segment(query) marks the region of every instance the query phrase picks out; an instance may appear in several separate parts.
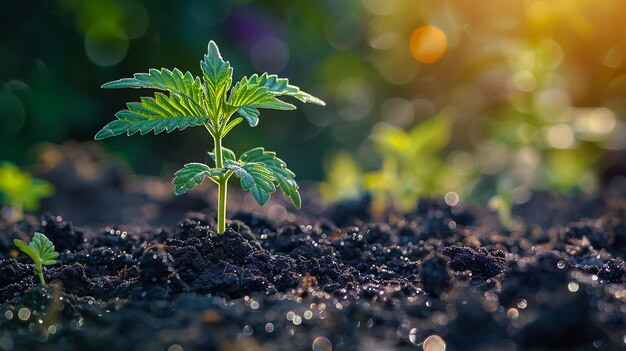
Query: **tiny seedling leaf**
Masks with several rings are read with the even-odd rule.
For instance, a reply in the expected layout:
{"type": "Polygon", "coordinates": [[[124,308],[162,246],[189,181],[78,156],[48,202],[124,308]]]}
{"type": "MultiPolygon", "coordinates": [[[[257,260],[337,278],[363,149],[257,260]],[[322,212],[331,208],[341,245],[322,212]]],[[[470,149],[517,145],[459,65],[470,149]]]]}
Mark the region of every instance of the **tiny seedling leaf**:
{"type": "Polygon", "coordinates": [[[20,250],[28,255],[34,263],[36,268],[36,272],[39,277],[42,284],[46,284],[43,277],[43,265],[53,265],[57,263],[56,259],[59,255],[59,253],[54,251],[54,244],[43,234],[35,232],[30,243],[27,244],[23,241],[18,239],[14,239],[14,243],[20,250]]]}

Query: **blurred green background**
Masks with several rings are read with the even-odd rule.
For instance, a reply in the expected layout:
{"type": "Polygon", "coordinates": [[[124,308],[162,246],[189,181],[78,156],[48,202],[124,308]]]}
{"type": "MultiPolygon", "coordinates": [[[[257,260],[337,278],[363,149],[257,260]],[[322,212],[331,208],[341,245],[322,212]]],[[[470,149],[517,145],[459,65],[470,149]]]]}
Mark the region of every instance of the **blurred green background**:
{"type": "MultiPolygon", "coordinates": [[[[34,147],[41,142],[61,143],[68,140],[88,140],[128,102],[139,98],[141,91],[106,91],[99,88],[102,83],[153,68],[178,68],[200,75],[199,63],[209,40],[214,39],[235,69],[235,78],[266,70],[285,77],[328,103],[326,108],[305,105],[293,112],[263,112],[258,128],[238,127],[225,142],[237,151],[261,144],[280,154],[301,179],[323,180],[333,157],[341,150],[359,164],[357,172],[377,171],[390,155],[377,131],[391,126],[407,130],[444,112],[452,121],[442,147],[430,151],[458,178],[423,191],[445,194],[449,192],[495,194],[503,188],[521,203],[533,189],[593,193],[606,184],[617,193],[626,190],[624,155],[626,144],[626,32],[623,25],[626,11],[624,0],[479,0],[417,1],[407,0],[281,1],[184,1],[83,0],[11,1],[0,2],[2,37],[0,44],[0,158],[22,164],[35,162],[34,147]],[[415,30],[427,24],[443,31],[446,41],[430,43],[446,50],[444,56],[427,65],[418,61],[409,43],[415,30]]],[[[115,138],[103,143],[109,152],[126,160],[137,173],[169,176],[185,162],[203,160],[212,145],[204,129],[196,128],[179,133],[115,138]]],[[[427,169],[434,163],[401,155],[408,164],[427,169]]]]}

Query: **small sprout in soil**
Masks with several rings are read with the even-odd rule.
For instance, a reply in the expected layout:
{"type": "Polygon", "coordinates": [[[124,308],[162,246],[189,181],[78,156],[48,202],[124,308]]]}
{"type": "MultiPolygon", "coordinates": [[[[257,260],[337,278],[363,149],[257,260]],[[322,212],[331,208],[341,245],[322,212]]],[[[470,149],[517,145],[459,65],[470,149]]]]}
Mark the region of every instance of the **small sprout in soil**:
{"type": "Polygon", "coordinates": [[[294,173],[287,168],[285,162],[276,156],[274,152],[267,151],[260,147],[254,148],[237,157],[234,152],[222,146],[222,139],[236,126],[244,120],[253,128],[259,123],[260,109],[293,110],[295,106],[279,99],[280,96],[292,97],[301,101],[325,106],[323,101],[290,84],[288,80],[266,73],[244,77],[232,86],[233,69],[228,61],[224,61],[216,44],[210,40],[207,53],[200,63],[203,78],[195,77],[189,72],[184,73],[177,69],[171,71],[164,68],[160,70],[152,69],[147,73],[138,73],[132,78],[125,78],[104,84],[102,88],[150,88],[164,91],[169,94],[156,93],[154,98],[145,97],[139,102],[128,103],[127,108],[116,114],[117,120],[111,122],[96,134],[95,139],[99,140],[123,134],[172,132],[176,129],[182,130],[188,127],[204,126],[213,138],[214,150],[208,154],[214,162],[214,167],[201,163],[189,163],[176,173],[173,182],[177,196],[200,184],[206,177],[218,185],[218,233],[225,233],[227,186],[228,181],[233,175],[240,179],[241,187],[251,193],[259,205],[265,204],[278,186],[296,207],[300,207],[300,197],[294,173]]]}
{"type": "Polygon", "coordinates": [[[28,172],[23,172],[15,165],[9,162],[0,162],[0,203],[11,208],[10,219],[14,220],[18,220],[22,219],[24,210],[31,211],[37,210],[41,199],[51,196],[54,192],[54,186],[46,181],[41,179],[33,178],[28,172]]]}
{"type": "Polygon", "coordinates": [[[325,201],[334,202],[358,197],[363,191],[372,195],[372,213],[381,213],[390,206],[404,213],[414,210],[420,198],[428,196],[442,196],[452,190],[458,192],[462,191],[463,180],[440,156],[441,151],[449,144],[453,121],[450,111],[445,110],[437,115],[407,130],[383,123],[372,130],[371,137],[375,147],[374,151],[379,155],[382,162],[380,169],[369,172],[362,172],[357,161],[353,160],[349,154],[339,154],[330,164],[327,181],[321,184],[320,190],[325,201]]]}
{"type": "Polygon", "coordinates": [[[507,230],[511,230],[515,229],[517,223],[515,221],[512,216],[513,200],[513,193],[511,183],[506,179],[501,179],[497,185],[497,194],[492,197],[489,202],[489,207],[496,211],[500,225],[507,230]]]}
{"type": "Polygon", "coordinates": [[[38,276],[42,285],[46,285],[43,275],[43,265],[53,265],[57,263],[56,259],[59,255],[59,253],[54,251],[54,245],[45,235],[35,231],[32,241],[28,244],[22,240],[16,239],[14,240],[14,244],[23,252],[27,254],[34,262],[36,269],[36,273],[38,276]]]}

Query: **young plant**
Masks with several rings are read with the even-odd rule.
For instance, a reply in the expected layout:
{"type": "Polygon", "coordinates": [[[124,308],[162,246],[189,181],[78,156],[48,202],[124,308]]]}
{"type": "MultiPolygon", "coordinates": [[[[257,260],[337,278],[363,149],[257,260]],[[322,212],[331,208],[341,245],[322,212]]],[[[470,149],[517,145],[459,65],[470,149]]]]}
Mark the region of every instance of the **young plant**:
{"type": "Polygon", "coordinates": [[[327,180],[319,185],[323,200],[328,202],[339,201],[357,197],[364,191],[372,196],[371,212],[378,215],[390,207],[402,212],[414,211],[420,197],[431,196],[442,196],[452,190],[460,192],[464,182],[468,182],[470,176],[461,176],[439,155],[449,143],[453,118],[448,112],[444,111],[408,130],[386,124],[380,124],[373,129],[370,137],[374,144],[374,155],[381,158],[382,163],[380,168],[372,171],[362,171],[357,162],[349,154],[339,154],[329,163],[327,180]]]}
{"type": "Polygon", "coordinates": [[[18,220],[22,218],[24,210],[33,211],[38,209],[40,200],[50,196],[54,193],[54,189],[53,185],[46,181],[41,179],[33,178],[29,173],[23,172],[16,166],[9,162],[0,162],[0,202],[4,205],[11,207],[11,219],[18,220]]]}
{"type": "Polygon", "coordinates": [[[32,241],[28,244],[22,240],[16,239],[14,240],[14,244],[23,252],[27,254],[34,262],[36,269],[36,273],[38,276],[42,285],[45,285],[45,281],[43,275],[43,265],[53,265],[57,263],[56,259],[59,255],[59,253],[54,251],[54,245],[45,235],[35,231],[32,241]]]}
{"type": "Polygon", "coordinates": [[[176,173],[173,182],[177,196],[200,184],[206,177],[218,185],[218,204],[217,233],[225,233],[227,190],[227,184],[232,175],[240,179],[241,187],[252,194],[259,205],[265,204],[278,186],[297,208],[301,207],[297,184],[294,179],[295,175],[276,154],[258,147],[243,153],[237,158],[235,153],[222,145],[222,139],[237,125],[245,119],[252,128],[259,122],[260,109],[293,110],[295,106],[277,98],[285,96],[324,106],[324,102],[292,85],[286,79],[265,73],[243,78],[232,87],[233,70],[228,61],[224,61],[216,44],[212,40],[208,45],[208,52],[200,63],[204,78],[195,77],[189,72],[182,73],[178,68],[171,71],[164,68],[160,70],[152,69],[147,73],[138,73],[132,78],[125,78],[104,84],[102,88],[150,88],[164,91],[169,94],[156,93],[154,98],[145,97],[139,102],[128,103],[127,108],[116,114],[117,120],[111,122],[96,134],[95,139],[100,140],[125,133],[129,136],[138,132],[143,135],[149,132],[156,134],[198,126],[204,126],[213,138],[214,150],[209,154],[214,162],[213,166],[201,163],[189,163],[176,173]]]}

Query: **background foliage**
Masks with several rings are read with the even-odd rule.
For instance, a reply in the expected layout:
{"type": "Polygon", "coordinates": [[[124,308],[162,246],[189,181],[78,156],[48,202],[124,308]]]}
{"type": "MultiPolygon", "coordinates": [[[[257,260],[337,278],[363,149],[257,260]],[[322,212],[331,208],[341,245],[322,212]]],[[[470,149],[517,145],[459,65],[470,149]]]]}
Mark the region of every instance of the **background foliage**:
{"type": "MultiPolygon", "coordinates": [[[[341,151],[357,160],[362,172],[375,172],[383,169],[385,152],[381,152],[380,130],[391,127],[408,130],[445,110],[452,120],[448,143],[434,154],[457,176],[466,177],[475,194],[492,194],[504,182],[517,201],[523,201],[531,189],[592,192],[607,184],[616,192],[623,192],[626,183],[623,150],[626,146],[626,31],[622,30],[626,9],[623,0],[515,0],[439,1],[383,0],[311,1],[95,0],[8,0],[0,3],[2,37],[0,49],[0,158],[22,164],[34,161],[33,146],[44,141],[58,143],[71,139],[90,141],[99,127],[110,121],[125,101],[138,100],[139,92],[116,94],[99,88],[102,83],[153,67],[199,71],[199,60],[209,40],[215,40],[240,76],[267,71],[278,73],[328,102],[325,110],[306,105],[302,110],[265,114],[255,131],[242,125],[228,142],[238,153],[257,144],[279,152],[300,179],[323,179],[325,163],[341,151]],[[447,50],[441,59],[428,65],[417,62],[410,52],[410,35],[423,24],[441,28],[447,39],[447,50]]],[[[169,175],[185,162],[206,158],[211,142],[201,130],[187,130],[183,133],[135,138],[119,138],[105,142],[110,152],[124,157],[138,173],[169,175]]]]}

